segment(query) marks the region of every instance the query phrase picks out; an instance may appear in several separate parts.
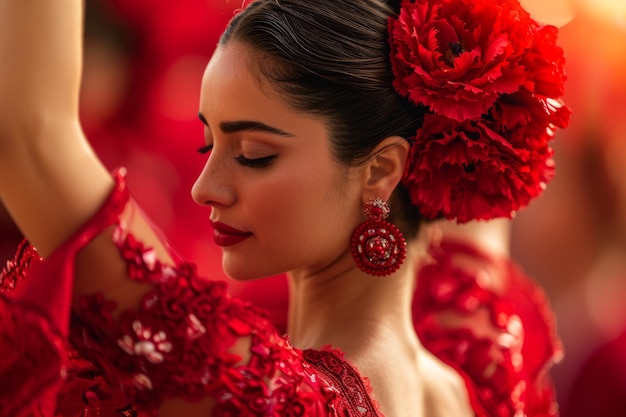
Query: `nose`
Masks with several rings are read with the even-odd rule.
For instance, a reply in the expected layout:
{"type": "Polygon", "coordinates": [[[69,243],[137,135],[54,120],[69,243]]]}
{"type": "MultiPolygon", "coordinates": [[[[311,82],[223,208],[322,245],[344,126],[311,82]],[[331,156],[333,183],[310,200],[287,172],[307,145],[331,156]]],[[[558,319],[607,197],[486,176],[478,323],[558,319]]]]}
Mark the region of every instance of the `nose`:
{"type": "Polygon", "coordinates": [[[191,191],[192,197],[195,202],[200,205],[205,205],[214,206],[218,205],[223,206],[231,206],[235,201],[235,194],[232,182],[233,178],[228,174],[228,170],[224,167],[220,167],[212,155],[207,162],[194,184],[191,191]]]}

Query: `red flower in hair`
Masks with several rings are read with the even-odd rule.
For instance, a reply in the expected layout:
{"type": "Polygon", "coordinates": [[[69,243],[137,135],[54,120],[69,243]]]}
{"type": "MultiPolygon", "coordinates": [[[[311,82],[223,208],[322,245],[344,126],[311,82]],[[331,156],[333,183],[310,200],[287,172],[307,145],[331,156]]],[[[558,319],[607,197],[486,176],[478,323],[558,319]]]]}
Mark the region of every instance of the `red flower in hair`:
{"type": "Polygon", "coordinates": [[[392,63],[395,76],[394,88],[415,103],[427,106],[436,113],[443,114],[457,121],[478,117],[487,112],[501,94],[515,92],[526,79],[526,72],[522,65],[521,59],[525,51],[533,44],[533,32],[529,30],[534,23],[516,0],[495,1],[489,0],[417,0],[413,2],[404,0],[398,18],[390,20],[390,41],[392,49],[392,63]]]}
{"type": "Polygon", "coordinates": [[[495,217],[509,217],[516,208],[513,203],[517,197],[516,193],[528,193],[526,185],[519,174],[526,168],[524,158],[502,137],[487,127],[484,123],[473,121],[458,122],[443,116],[427,114],[413,146],[405,174],[404,183],[411,192],[412,202],[421,209],[422,214],[429,218],[445,217],[463,222],[475,219],[485,219],[495,217]],[[499,183],[495,178],[503,179],[499,183]]]}
{"type": "Polygon", "coordinates": [[[563,51],[556,45],[557,29],[550,26],[542,26],[533,21],[517,0],[403,0],[398,17],[390,19],[389,28],[392,67],[395,77],[394,86],[399,93],[426,110],[423,127],[418,131],[403,180],[410,192],[413,203],[429,218],[445,217],[460,222],[497,217],[510,217],[540,193],[554,174],[553,152],[549,145],[557,127],[566,127],[570,111],[558,101],[563,92],[563,51]]]}

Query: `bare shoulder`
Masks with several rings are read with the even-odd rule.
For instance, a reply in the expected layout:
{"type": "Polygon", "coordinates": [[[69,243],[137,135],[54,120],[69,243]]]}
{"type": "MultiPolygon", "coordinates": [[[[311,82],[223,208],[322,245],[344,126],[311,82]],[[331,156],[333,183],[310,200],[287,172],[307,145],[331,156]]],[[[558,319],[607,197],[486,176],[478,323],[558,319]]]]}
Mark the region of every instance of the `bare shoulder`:
{"type": "Polygon", "coordinates": [[[420,369],[422,380],[424,384],[424,405],[425,415],[433,417],[446,417],[450,416],[461,417],[471,417],[475,415],[470,404],[468,393],[464,382],[461,376],[453,369],[442,362],[428,351],[423,349],[420,362],[420,369]]]}

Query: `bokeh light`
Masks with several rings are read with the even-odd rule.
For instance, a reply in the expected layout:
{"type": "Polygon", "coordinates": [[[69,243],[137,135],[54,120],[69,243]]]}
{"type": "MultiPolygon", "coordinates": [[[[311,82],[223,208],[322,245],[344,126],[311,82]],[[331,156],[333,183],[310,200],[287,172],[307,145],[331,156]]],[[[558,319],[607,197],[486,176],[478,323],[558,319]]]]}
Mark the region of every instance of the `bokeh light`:
{"type": "Polygon", "coordinates": [[[525,9],[529,12],[534,19],[541,23],[553,25],[557,27],[563,26],[571,21],[575,15],[575,8],[572,0],[521,0],[520,2],[525,9]]]}
{"type": "Polygon", "coordinates": [[[598,17],[606,19],[613,20],[618,23],[623,27],[626,28],[626,1],[622,0],[578,0],[581,12],[594,14],[598,17]]]}

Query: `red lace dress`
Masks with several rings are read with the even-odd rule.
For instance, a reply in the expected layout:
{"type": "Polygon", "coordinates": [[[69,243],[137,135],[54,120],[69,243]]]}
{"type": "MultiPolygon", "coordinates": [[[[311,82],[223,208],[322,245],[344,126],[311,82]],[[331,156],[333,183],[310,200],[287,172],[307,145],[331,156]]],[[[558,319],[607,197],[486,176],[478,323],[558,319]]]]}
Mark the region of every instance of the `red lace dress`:
{"type": "MultiPolygon", "coordinates": [[[[123,228],[119,216],[130,201],[123,176],[116,174],[117,187],[96,215],[44,262],[28,244],[22,245],[15,260],[9,263],[1,275],[0,310],[0,416],[120,416],[153,415],[163,399],[179,397],[192,402],[208,397],[214,399],[213,416],[380,416],[367,382],[335,349],[300,351],[276,331],[265,314],[246,303],[227,295],[224,283],[198,278],[194,265],[179,260],[172,266],[159,263],[153,250],[145,247],[123,228]],[[127,267],[129,279],[152,284],[139,309],[126,311],[116,320],[111,315],[117,305],[100,294],[82,297],[70,304],[74,260],[78,252],[97,236],[111,230],[112,239],[127,267]],[[244,340],[251,356],[245,363],[228,349],[244,340]]],[[[510,264],[505,270],[513,275],[507,287],[497,292],[481,286],[480,274],[469,274],[452,262],[462,252],[493,266],[498,263],[467,247],[445,245],[432,253],[438,261],[420,272],[415,312],[416,327],[426,347],[456,369],[464,379],[477,416],[554,416],[556,411],[550,386],[542,384],[547,363],[559,352],[558,341],[553,335],[552,320],[541,292],[510,264]]]]}
{"type": "Polygon", "coordinates": [[[42,262],[31,247],[24,243],[15,260],[7,265],[2,275],[0,304],[0,416],[115,416],[154,415],[163,399],[178,397],[193,402],[208,397],[213,398],[212,416],[380,416],[377,406],[371,398],[368,384],[337,350],[303,351],[294,348],[275,329],[264,314],[247,303],[228,296],[224,282],[207,280],[197,276],[194,265],[181,261],[172,266],[161,264],[152,249],[145,247],[123,228],[119,218],[127,204],[131,204],[123,176],[117,173],[115,190],[97,214],[49,258],[42,262]],[[144,296],[139,309],[124,311],[118,320],[110,315],[117,305],[100,294],[81,297],[69,311],[75,255],[95,237],[112,228],[113,241],[126,264],[129,279],[151,284],[151,290],[144,296]],[[229,348],[243,341],[249,346],[249,361],[229,352],[229,348]]]}

